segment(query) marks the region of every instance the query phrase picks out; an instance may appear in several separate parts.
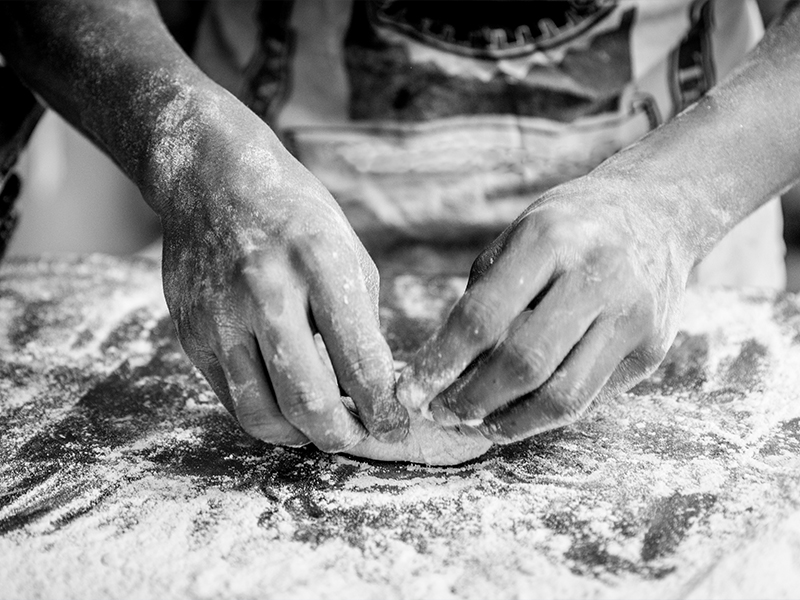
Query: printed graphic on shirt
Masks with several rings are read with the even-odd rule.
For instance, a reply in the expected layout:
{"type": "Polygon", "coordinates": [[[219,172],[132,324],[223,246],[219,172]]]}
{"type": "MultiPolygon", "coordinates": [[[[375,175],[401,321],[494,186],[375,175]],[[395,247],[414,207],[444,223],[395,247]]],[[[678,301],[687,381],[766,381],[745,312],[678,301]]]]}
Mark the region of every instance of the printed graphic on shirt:
{"type": "Polygon", "coordinates": [[[414,0],[373,0],[368,7],[372,22],[379,26],[386,26],[422,42],[449,52],[480,58],[510,58],[560,46],[585,32],[610,13],[616,1],[558,1],[540,2],[534,7],[532,3],[497,1],[456,6],[451,2],[421,2],[414,0]]]}
{"type": "Polygon", "coordinates": [[[538,117],[567,123],[581,117],[619,111],[620,95],[631,79],[630,29],[634,19],[634,8],[615,15],[615,26],[609,27],[608,21],[615,9],[614,3],[597,1],[505,2],[494,0],[469,2],[470,11],[458,10],[456,3],[373,0],[355,3],[350,28],[345,41],[345,58],[351,92],[350,115],[353,120],[421,121],[461,115],[498,114],[538,117]],[[499,67],[487,77],[486,64],[537,53],[536,59],[524,64],[523,71],[512,74],[499,67]],[[416,43],[428,45],[442,56],[439,60],[414,61],[410,45],[416,43]],[[484,62],[482,75],[457,65],[465,56],[484,62]],[[449,65],[447,55],[454,55],[449,65]]]}

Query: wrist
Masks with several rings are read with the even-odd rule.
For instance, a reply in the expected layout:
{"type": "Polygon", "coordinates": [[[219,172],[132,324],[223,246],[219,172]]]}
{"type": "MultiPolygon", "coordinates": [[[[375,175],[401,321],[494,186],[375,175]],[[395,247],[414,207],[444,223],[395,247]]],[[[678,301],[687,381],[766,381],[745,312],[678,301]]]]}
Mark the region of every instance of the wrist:
{"type": "Polygon", "coordinates": [[[800,178],[800,105],[796,100],[800,86],[800,10],[796,5],[771,27],[762,41],[727,78],[694,105],[637,143],[600,166],[597,175],[625,178],[633,184],[648,187],[649,195],[662,213],[672,213],[686,245],[698,261],[736,224],[768,200],[780,194],[800,178]]]}
{"type": "Polygon", "coordinates": [[[602,164],[591,175],[601,180],[613,178],[631,190],[626,196],[635,202],[642,202],[641,210],[646,210],[651,219],[661,227],[665,236],[676,236],[676,241],[692,265],[699,263],[722,237],[742,219],[769,197],[769,190],[761,186],[763,179],[751,172],[753,166],[747,157],[749,144],[730,131],[729,114],[720,114],[713,101],[705,99],[690,112],[681,115],[602,164]]]}
{"type": "Polygon", "coordinates": [[[174,81],[167,83],[155,83],[147,87],[157,90],[144,102],[148,104],[140,110],[141,117],[134,119],[143,126],[139,151],[131,160],[130,176],[139,187],[151,208],[162,217],[173,199],[185,196],[201,152],[206,151],[213,140],[218,111],[215,107],[214,91],[209,87],[195,82],[174,81]]]}
{"type": "Polygon", "coordinates": [[[585,177],[594,197],[602,198],[609,207],[598,207],[598,210],[610,210],[627,215],[626,220],[637,225],[630,233],[640,245],[649,247],[655,244],[667,250],[673,264],[687,277],[694,266],[700,262],[725,232],[725,226],[719,214],[712,210],[708,192],[700,185],[695,185],[690,178],[681,177],[677,161],[673,163],[661,152],[650,157],[648,149],[631,148],[605,162],[585,177]]]}
{"type": "Polygon", "coordinates": [[[166,216],[182,218],[204,205],[208,208],[221,209],[233,202],[239,204],[246,198],[266,201],[273,196],[296,162],[265,123],[230,93],[208,79],[176,84],[159,104],[156,113],[149,118],[150,125],[144,146],[144,162],[137,181],[147,201],[162,219],[166,216]]]}

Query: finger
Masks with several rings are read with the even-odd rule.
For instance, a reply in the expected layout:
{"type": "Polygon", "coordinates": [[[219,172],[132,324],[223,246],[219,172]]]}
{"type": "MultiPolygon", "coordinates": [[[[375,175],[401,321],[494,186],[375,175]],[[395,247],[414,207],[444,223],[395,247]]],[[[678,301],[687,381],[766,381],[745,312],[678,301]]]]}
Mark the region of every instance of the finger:
{"type": "MultiPolygon", "coordinates": [[[[512,249],[498,255],[491,269],[471,286],[453,308],[443,326],[412,359],[401,375],[398,384],[398,397],[405,406],[426,411],[428,401],[452,383],[477,356],[494,346],[512,322],[552,280],[555,267],[555,256],[549,243],[531,247],[528,240],[523,239],[512,249]]],[[[516,236],[510,236],[507,247],[511,248],[516,236]]]]}
{"type": "Polygon", "coordinates": [[[595,403],[601,402],[612,399],[620,394],[629,390],[654,372],[665,356],[666,351],[658,349],[650,352],[637,350],[628,355],[619,365],[598,394],[595,403]]]}
{"type": "Polygon", "coordinates": [[[548,380],[570,351],[581,339],[600,313],[604,303],[598,294],[586,293],[579,278],[562,276],[553,285],[534,309],[525,311],[514,320],[505,339],[492,350],[480,368],[472,370],[463,384],[450,386],[431,402],[430,411],[436,421],[443,425],[454,425],[464,421],[474,426],[487,415],[538,387],[548,380]]]}
{"type": "Polygon", "coordinates": [[[261,354],[255,339],[249,336],[240,343],[230,348],[225,354],[225,359],[221,364],[228,382],[235,415],[240,425],[249,435],[270,443],[297,447],[308,444],[308,438],[288,421],[281,413],[267,375],[261,354]]]}
{"type": "Polygon", "coordinates": [[[371,435],[384,442],[398,442],[405,438],[408,432],[409,417],[405,409],[396,401],[394,362],[388,345],[382,335],[374,311],[374,303],[369,293],[360,268],[354,262],[338,269],[333,273],[314,278],[311,293],[311,309],[313,317],[329,355],[340,386],[355,404],[362,422],[371,435]]]}
{"type": "Polygon", "coordinates": [[[522,397],[512,404],[488,416],[478,429],[488,438],[497,443],[510,443],[573,422],[583,413],[614,371],[639,340],[628,335],[615,335],[614,328],[601,323],[595,323],[549,380],[538,389],[522,397]]]}
{"type": "Polygon", "coordinates": [[[363,246],[357,242],[355,249],[356,254],[361,273],[371,301],[370,305],[372,311],[378,320],[378,312],[380,292],[380,274],[375,264],[363,246]]]}
{"type": "Polygon", "coordinates": [[[231,415],[235,416],[235,409],[226,375],[219,361],[214,353],[209,348],[196,348],[187,343],[182,343],[184,350],[207,381],[217,397],[226,409],[231,415]]]}
{"type": "Polygon", "coordinates": [[[325,366],[317,350],[302,300],[298,295],[292,305],[298,308],[284,310],[279,319],[266,319],[257,333],[257,337],[279,408],[286,419],[304,434],[320,449],[327,452],[335,452],[348,449],[367,437],[367,432],[359,422],[345,407],[341,400],[337,383],[325,366]]]}

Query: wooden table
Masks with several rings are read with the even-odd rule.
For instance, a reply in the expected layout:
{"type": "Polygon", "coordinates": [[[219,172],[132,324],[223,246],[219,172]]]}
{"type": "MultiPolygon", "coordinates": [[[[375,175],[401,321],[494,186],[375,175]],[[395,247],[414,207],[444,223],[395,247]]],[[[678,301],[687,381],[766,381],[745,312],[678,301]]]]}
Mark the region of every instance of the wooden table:
{"type": "MultiPolygon", "coordinates": [[[[800,597],[800,297],[720,290],[690,292],[679,338],[660,371],[633,391],[600,407],[576,425],[490,452],[487,457],[454,469],[371,463],[309,449],[281,449],[252,440],[239,431],[181,352],[161,296],[158,265],[153,261],[86,258],[6,262],[0,275],[0,598],[439,598],[800,597]]],[[[459,293],[464,280],[447,276],[395,274],[385,282],[382,314],[387,335],[400,359],[412,352],[459,293]]]]}

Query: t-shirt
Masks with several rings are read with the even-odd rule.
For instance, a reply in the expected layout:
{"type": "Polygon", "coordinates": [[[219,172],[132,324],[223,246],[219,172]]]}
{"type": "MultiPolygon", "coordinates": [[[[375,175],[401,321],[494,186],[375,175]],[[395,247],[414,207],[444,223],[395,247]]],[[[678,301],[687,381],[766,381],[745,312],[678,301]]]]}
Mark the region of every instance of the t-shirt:
{"type": "MultiPolygon", "coordinates": [[[[442,242],[502,230],[544,190],[586,173],[695,101],[736,65],[764,32],[756,6],[751,0],[567,0],[563,1],[273,0],[268,2],[219,0],[210,4],[201,26],[194,59],[213,78],[235,94],[271,126],[289,148],[331,191],[360,235],[385,240],[398,236],[442,242]]],[[[773,201],[739,226],[721,246],[726,256],[712,257],[698,272],[707,282],[782,286],[784,278],[779,207],[773,201]]]]}

